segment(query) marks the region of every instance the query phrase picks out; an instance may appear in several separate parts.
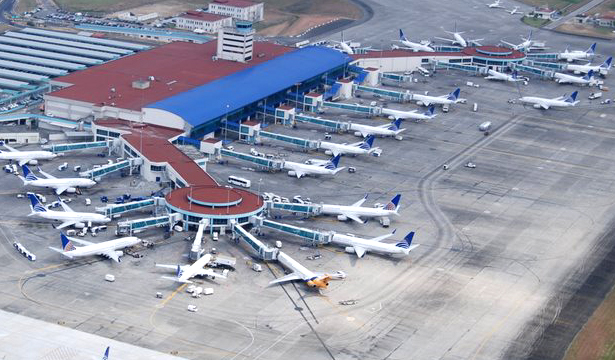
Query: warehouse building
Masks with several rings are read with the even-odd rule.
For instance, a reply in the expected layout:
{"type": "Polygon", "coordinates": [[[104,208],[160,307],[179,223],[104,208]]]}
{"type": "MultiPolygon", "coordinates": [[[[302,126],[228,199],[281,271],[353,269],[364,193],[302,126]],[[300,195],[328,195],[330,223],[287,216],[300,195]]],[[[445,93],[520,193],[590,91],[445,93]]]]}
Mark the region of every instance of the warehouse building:
{"type": "Polygon", "coordinates": [[[230,16],[236,19],[254,22],[258,22],[264,20],[264,3],[258,3],[247,0],[213,0],[208,7],[208,12],[219,15],[230,16]]]}
{"type": "Polygon", "coordinates": [[[208,33],[216,33],[225,26],[232,26],[232,17],[225,15],[221,15],[199,11],[189,11],[174,18],[172,21],[178,29],[181,29],[195,31],[200,31],[208,33]]]}

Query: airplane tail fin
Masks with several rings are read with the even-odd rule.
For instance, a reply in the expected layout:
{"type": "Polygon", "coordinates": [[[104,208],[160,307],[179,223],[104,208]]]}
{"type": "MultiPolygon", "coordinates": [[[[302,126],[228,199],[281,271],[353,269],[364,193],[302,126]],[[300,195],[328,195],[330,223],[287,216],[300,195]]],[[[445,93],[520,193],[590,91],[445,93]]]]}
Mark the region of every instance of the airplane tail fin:
{"type": "Polygon", "coordinates": [[[406,39],[405,35],[404,34],[402,29],[399,29],[399,34],[400,40],[405,41],[406,39]]]}
{"type": "Polygon", "coordinates": [[[578,91],[574,91],[568,98],[566,98],[565,102],[570,103],[574,103],[576,100],[578,93],[578,91]]]}
{"type": "Polygon", "coordinates": [[[30,181],[38,180],[38,179],[30,170],[26,164],[22,165],[22,169],[25,179],[25,180],[30,181]]]}
{"type": "Polygon", "coordinates": [[[68,252],[76,249],[74,245],[70,239],[63,233],[61,233],[61,237],[62,247],[63,252],[68,252]]]}
{"type": "Polygon", "coordinates": [[[435,106],[433,105],[431,106],[430,106],[424,114],[424,115],[429,116],[433,116],[435,112],[435,106]]]}
{"type": "Polygon", "coordinates": [[[391,124],[390,123],[389,130],[397,131],[401,128],[400,127],[402,120],[401,118],[397,118],[399,119],[395,119],[391,124]]]}
{"type": "Polygon", "coordinates": [[[109,345],[106,349],[104,354],[102,360],[108,360],[109,358],[109,353],[110,349],[109,345]]]}
{"type": "Polygon", "coordinates": [[[610,57],[605,60],[605,62],[599,67],[608,70],[610,70],[613,58],[611,55],[610,57]]]}
{"type": "Polygon", "coordinates": [[[594,71],[590,69],[587,74],[582,78],[587,81],[588,81],[592,79],[594,75],[594,71]]]}
{"type": "Polygon", "coordinates": [[[330,170],[334,170],[338,168],[339,161],[341,157],[341,154],[339,154],[332,158],[331,158],[325,166],[326,169],[330,170]]]}
{"type": "Polygon", "coordinates": [[[450,93],[449,94],[447,97],[448,100],[455,101],[457,100],[460,94],[460,88],[458,88],[456,89],[450,93]]]}
{"type": "Polygon", "coordinates": [[[182,273],[181,266],[179,265],[177,265],[176,274],[177,278],[180,278],[183,272],[182,273]]]}
{"type": "Polygon", "coordinates": [[[515,79],[519,78],[518,77],[518,71],[516,70],[514,70],[512,74],[512,77],[515,79]]]}
{"type": "Polygon", "coordinates": [[[29,200],[30,198],[31,204],[32,214],[36,213],[45,212],[48,210],[42,205],[37,197],[32,193],[27,193],[29,200]]]}
{"type": "Polygon", "coordinates": [[[586,53],[590,55],[594,55],[595,53],[595,51],[597,44],[595,41],[589,48],[586,52],[586,53]]]}
{"type": "Polygon", "coordinates": [[[373,135],[369,135],[359,146],[359,148],[366,150],[370,150],[372,148],[375,137],[373,135]]]}
{"type": "Polygon", "coordinates": [[[390,202],[386,204],[383,208],[385,210],[392,210],[397,211],[399,207],[399,203],[401,198],[401,194],[398,194],[392,198],[390,202]]]}
{"type": "Polygon", "coordinates": [[[414,230],[413,232],[408,233],[404,239],[400,242],[396,243],[395,246],[404,249],[404,253],[408,254],[409,250],[410,250],[413,238],[415,234],[414,230]]]}

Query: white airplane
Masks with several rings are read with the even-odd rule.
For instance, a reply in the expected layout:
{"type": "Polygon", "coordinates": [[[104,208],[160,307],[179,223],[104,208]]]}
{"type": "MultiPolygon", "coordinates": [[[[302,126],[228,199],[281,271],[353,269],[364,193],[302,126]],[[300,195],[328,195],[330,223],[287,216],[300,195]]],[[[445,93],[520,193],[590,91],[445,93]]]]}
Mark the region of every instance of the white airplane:
{"type": "Polygon", "coordinates": [[[565,70],[573,72],[576,74],[587,73],[591,70],[595,73],[606,75],[610,69],[612,64],[613,57],[611,56],[605,60],[602,64],[598,65],[594,65],[586,64],[588,65],[568,64],[565,70]]]}
{"type": "Polygon", "coordinates": [[[355,131],[355,136],[361,136],[366,137],[370,135],[387,136],[396,136],[407,129],[400,129],[400,126],[402,119],[397,119],[392,122],[388,124],[377,126],[364,125],[355,123],[351,123],[349,130],[355,131]]]}
{"type": "Polygon", "coordinates": [[[514,44],[501,40],[502,43],[506,45],[515,50],[523,52],[527,52],[531,50],[543,50],[547,48],[542,43],[538,43],[532,39],[532,31],[531,29],[527,38],[521,37],[523,41],[519,44],[514,44]]]}
{"type": "Polygon", "coordinates": [[[278,254],[277,260],[285,267],[291,271],[291,273],[282,277],[276,279],[270,282],[269,285],[277,284],[292,281],[303,281],[308,287],[313,288],[323,289],[327,288],[330,280],[333,279],[340,279],[344,277],[343,275],[316,273],[306,268],[302,265],[283,252],[281,250],[278,254]]]}
{"type": "Polygon", "coordinates": [[[347,253],[355,253],[360,259],[364,256],[366,252],[374,252],[393,255],[394,254],[401,254],[408,255],[410,251],[419,246],[420,245],[412,245],[412,240],[415,232],[410,232],[402,241],[394,244],[390,243],[382,243],[381,241],[394,235],[395,231],[392,232],[392,233],[369,239],[360,238],[352,235],[334,234],[331,240],[331,243],[344,246],[347,253]]]}
{"type": "Polygon", "coordinates": [[[519,7],[517,6],[514,7],[514,8],[510,10],[509,14],[513,15],[517,14],[522,15],[525,13],[521,11],[518,11],[519,7]]]}
{"type": "Polygon", "coordinates": [[[564,52],[559,54],[559,58],[568,62],[573,62],[577,60],[581,60],[588,59],[592,58],[595,54],[595,50],[598,43],[593,43],[588,49],[584,51],[578,50],[569,51],[567,47],[564,52]]]}
{"type": "Polygon", "coordinates": [[[388,115],[394,119],[405,119],[424,120],[428,120],[436,117],[435,113],[435,106],[431,105],[425,113],[418,113],[418,110],[406,111],[395,110],[393,109],[382,108],[382,114],[388,115]]]}
{"type": "Polygon", "coordinates": [[[489,80],[495,80],[513,82],[524,81],[524,79],[519,77],[518,78],[518,74],[516,70],[510,75],[493,70],[489,69],[488,72],[489,75],[484,79],[489,80]]]}
{"type": "Polygon", "coordinates": [[[578,94],[578,91],[574,91],[570,96],[566,97],[566,95],[555,98],[527,97],[529,96],[520,98],[519,101],[522,102],[532,104],[534,108],[547,110],[552,107],[571,107],[576,105],[579,101],[575,100],[578,94]]]}
{"type": "Polygon", "coordinates": [[[32,186],[50,188],[55,189],[55,193],[59,195],[65,192],[70,193],[75,193],[77,188],[88,188],[96,185],[96,182],[92,180],[84,178],[57,178],[43,171],[39,167],[39,172],[44,175],[47,179],[40,179],[34,175],[26,165],[22,165],[22,169],[25,177],[19,176],[22,181],[24,186],[32,186]]]}
{"type": "Polygon", "coordinates": [[[341,156],[342,155],[338,154],[331,159],[325,162],[317,164],[306,164],[288,161],[284,161],[283,167],[288,170],[288,176],[295,176],[298,178],[308,175],[334,175],[346,167],[338,167],[339,161],[341,156]]]}
{"type": "Polygon", "coordinates": [[[95,255],[104,256],[117,262],[121,261],[120,257],[124,255],[123,251],[118,250],[133,246],[141,242],[140,238],[134,237],[126,237],[107,241],[99,243],[94,243],[74,238],[69,238],[61,232],[61,239],[62,247],[61,249],[50,247],[49,248],[71,259],[78,257],[82,257],[95,255]],[[85,245],[77,248],[73,243],[85,245]]]}
{"type": "Polygon", "coordinates": [[[217,277],[226,279],[225,275],[216,272],[211,269],[207,269],[205,268],[211,259],[211,254],[205,254],[191,265],[175,265],[155,264],[156,267],[168,268],[176,270],[176,276],[174,277],[163,276],[162,278],[171,280],[182,283],[192,283],[190,279],[197,276],[208,277],[214,279],[217,277]]]}
{"type": "Polygon", "coordinates": [[[560,73],[555,73],[554,75],[556,83],[563,84],[573,84],[586,85],[591,86],[594,82],[593,78],[594,74],[593,70],[590,70],[585,76],[581,77],[560,73]]]}
{"type": "Polygon", "coordinates": [[[360,217],[384,217],[392,215],[396,215],[399,216],[398,212],[400,199],[401,199],[401,193],[392,198],[390,202],[385,205],[377,207],[362,207],[368,196],[367,193],[362,199],[349,206],[325,204],[321,204],[321,213],[328,215],[337,215],[338,220],[343,221],[350,219],[361,224],[365,223],[360,217]]]}
{"type": "Polygon", "coordinates": [[[444,38],[438,37],[435,38],[444,41],[449,42],[454,45],[458,45],[462,47],[466,47],[470,45],[481,46],[479,42],[480,41],[484,39],[479,39],[467,40],[463,38],[461,34],[465,33],[463,32],[458,32],[456,28],[456,22],[455,24],[454,31],[447,31],[445,30],[446,33],[451,34],[453,38],[452,39],[448,38],[444,38]]]}
{"type": "Polygon", "coordinates": [[[343,31],[341,34],[341,41],[330,40],[333,42],[339,45],[340,51],[349,55],[355,54],[354,53],[354,51],[349,44],[351,42],[347,41],[344,41],[343,35],[343,31]]]}
{"type": "Polygon", "coordinates": [[[45,159],[45,160],[57,158],[57,154],[47,151],[19,151],[9,146],[5,142],[0,141],[0,145],[4,145],[10,152],[0,151],[0,160],[10,160],[17,161],[20,166],[28,163],[34,165],[38,164],[38,160],[45,159]]]}
{"type": "Polygon", "coordinates": [[[433,104],[443,105],[448,104],[453,104],[459,102],[460,88],[458,88],[446,95],[437,96],[433,96],[417,94],[412,94],[412,100],[416,100],[419,105],[429,106],[433,104]]]}
{"type": "Polygon", "coordinates": [[[111,219],[101,214],[93,213],[75,212],[66,204],[62,201],[59,201],[59,203],[65,211],[55,211],[47,209],[38,199],[33,193],[27,193],[31,203],[30,207],[32,212],[27,216],[32,216],[34,215],[46,219],[61,221],[63,222],[55,228],[60,229],[70,226],[74,226],[78,228],[83,228],[87,222],[98,223],[107,223],[111,221],[111,219]]]}
{"type": "Polygon", "coordinates": [[[373,147],[374,137],[372,134],[362,141],[356,143],[350,144],[340,144],[322,141],[320,143],[320,148],[325,150],[325,154],[330,155],[336,156],[341,154],[360,155],[366,154],[369,155],[375,152],[379,152],[382,150],[376,147],[373,147]]]}
{"type": "Polygon", "coordinates": [[[488,4],[485,5],[488,6],[490,8],[503,8],[503,5],[501,5],[501,0],[496,0],[492,3],[488,4]]]}
{"type": "Polygon", "coordinates": [[[409,41],[405,36],[402,30],[400,28],[399,33],[400,38],[398,41],[406,47],[410,49],[415,52],[421,51],[426,52],[436,52],[433,48],[429,46],[429,43],[426,44],[422,43],[417,43],[409,41]]]}

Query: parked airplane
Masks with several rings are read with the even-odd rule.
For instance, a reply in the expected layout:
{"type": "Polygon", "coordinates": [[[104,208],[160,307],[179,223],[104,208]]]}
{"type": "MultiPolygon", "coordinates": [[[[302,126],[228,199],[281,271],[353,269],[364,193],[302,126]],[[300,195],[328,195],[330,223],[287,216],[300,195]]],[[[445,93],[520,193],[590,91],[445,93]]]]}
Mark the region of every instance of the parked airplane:
{"type": "Polygon", "coordinates": [[[456,22],[455,24],[454,31],[447,31],[445,30],[446,33],[451,34],[453,38],[452,39],[448,38],[446,38],[436,37],[436,39],[449,42],[453,44],[454,45],[458,45],[462,47],[466,47],[470,45],[479,46],[481,46],[479,42],[480,41],[484,39],[479,39],[467,40],[463,38],[461,34],[465,33],[463,32],[458,32],[456,28],[456,22]]]}
{"type": "Polygon", "coordinates": [[[570,96],[566,97],[566,95],[555,98],[529,97],[528,96],[520,98],[519,101],[522,102],[532,104],[534,108],[541,109],[548,109],[551,107],[571,107],[576,105],[579,101],[575,100],[578,94],[578,91],[574,91],[570,96]]]}
{"type": "Polygon", "coordinates": [[[518,74],[516,70],[510,75],[493,70],[489,69],[488,72],[489,75],[484,79],[489,80],[495,80],[513,82],[524,81],[524,79],[519,77],[518,78],[518,74]]]}
{"type": "Polygon", "coordinates": [[[277,258],[280,263],[289,270],[291,271],[290,274],[280,277],[270,282],[269,285],[277,284],[292,281],[303,281],[308,287],[322,289],[327,288],[330,280],[343,278],[346,275],[341,275],[321,273],[316,273],[306,268],[285,253],[280,251],[277,258]]]}
{"type": "Polygon", "coordinates": [[[107,241],[99,243],[94,243],[74,238],[69,238],[61,232],[61,238],[62,248],[60,249],[52,247],[49,247],[50,249],[60,253],[65,256],[72,259],[78,257],[82,257],[96,255],[104,256],[117,262],[121,261],[120,257],[124,255],[123,251],[118,250],[133,246],[141,242],[140,238],[134,237],[126,237],[107,241]],[[73,243],[85,245],[81,247],[76,247],[73,243]]]}
{"type": "Polygon", "coordinates": [[[402,119],[397,119],[392,122],[388,124],[377,126],[364,125],[355,123],[351,123],[349,130],[355,130],[355,136],[361,136],[366,137],[370,135],[389,136],[396,136],[407,129],[400,129],[400,126],[402,119]]]}
{"type": "Polygon", "coordinates": [[[367,193],[362,199],[349,206],[340,205],[322,204],[321,207],[321,213],[329,215],[337,215],[338,220],[343,221],[350,219],[362,224],[365,222],[360,217],[384,217],[392,215],[398,215],[399,204],[401,197],[401,193],[392,198],[390,202],[385,205],[377,207],[362,207],[368,196],[367,193]]]}
{"type": "Polygon", "coordinates": [[[429,106],[432,104],[444,105],[447,104],[453,104],[459,102],[460,88],[458,88],[446,95],[437,96],[433,96],[417,94],[412,94],[412,100],[416,100],[419,105],[429,106]]]}
{"type": "Polygon", "coordinates": [[[354,50],[351,48],[350,43],[349,41],[344,41],[343,33],[342,31],[341,37],[341,41],[339,41],[331,40],[331,42],[338,44],[341,52],[351,55],[354,54],[354,50]]]}
{"type": "Polygon", "coordinates": [[[412,245],[412,240],[414,236],[415,232],[410,232],[402,241],[395,244],[381,242],[381,241],[390,237],[395,234],[395,230],[392,233],[369,239],[360,238],[353,235],[334,234],[331,240],[331,243],[344,246],[347,253],[355,253],[360,259],[364,256],[366,252],[374,252],[392,255],[395,254],[401,254],[408,255],[410,251],[419,246],[420,245],[412,245]]]}
{"type": "Polygon", "coordinates": [[[429,46],[431,44],[427,43],[425,44],[421,42],[422,43],[417,43],[409,41],[405,36],[401,28],[399,31],[400,40],[398,41],[405,46],[415,52],[421,51],[428,52],[436,52],[433,48],[429,46]]]}
{"type": "Polygon", "coordinates": [[[44,175],[47,179],[40,179],[31,172],[27,165],[22,165],[22,169],[25,177],[19,176],[23,183],[24,186],[32,186],[50,188],[55,189],[55,193],[59,195],[65,192],[70,193],[75,193],[77,188],[88,188],[93,186],[97,183],[92,180],[84,178],[57,178],[43,171],[39,167],[39,172],[44,175]]]}
{"type": "Polygon", "coordinates": [[[346,167],[338,167],[339,161],[341,156],[342,155],[338,154],[328,161],[323,163],[314,165],[312,164],[306,164],[288,161],[284,161],[283,167],[288,170],[288,176],[295,176],[298,178],[308,175],[334,175],[346,167]]]}
{"type": "Polygon", "coordinates": [[[322,141],[320,143],[320,148],[325,150],[325,154],[330,155],[336,156],[340,154],[360,155],[365,154],[369,155],[375,152],[381,152],[381,149],[377,147],[373,147],[373,143],[375,138],[372,134],[361,141],[356,143],[348,144],[345,143],[341,144],[322,141]]]}
{"type": "Polygon", "coordinates": [[[574,76],[561,73],[555,73],[554,75],[556,83],[563,84],[573,84],[586,85],[591,86],[594,81],[593,76],[595,71],[591,70],[584,76],[580,77],[574,76]]]}
{"type": "Polygon", "coordinates": [[[58,155],[48,151],[19,151],[9,146],[5,142],[0,141],[0,146],[2,145],[8,149],[8,152],[4,151],[0,151],[0,160],[10,160],[17,161],[19,164],[21,166],[28,163],[34,165],[38,164],[38,160],[45,159],[54,159],[58,155]]]}
{"type": "Polygon", "coordinates": [[[592,70],[596,73],[603,74],[601,75],[606,75],[610,69],[612,64],[613,57],[611,56],[605,60],[602,64],[598,65],[594,65],[586,64],[588,65],[569,64],[566,66],[566,70],[574,72],[576,74],[587,73],[592,70]]]}
{"type": "Polygon", "coordinates": [[[509,13],[512,15],[513,15],[517,14],[522,15],[525,13],[521,11],[518,11],[519,8],[520,7],[516,6],[512,9],[511,9],[509,13]]]}
{"type": "Polygon", "coordinates": [[[83,228],[87,222],[100,223],[106,223],[111,221],[111,219],[101,214],[94,213],[74,212],[68,205],[61,201],[59,203],[65,211],[54,211],[46,208],[33,193],[27,193],[31,203],[30,207],[32,212],[28,216],[34,215],[46,219],[61,221],[63,222],[55,228],[60,229],[70,226],[74,226],[78,228],[83,228]]]}
{"type": "Polygon", "coordinates": [[[156,267],[162,267],[176,270],[176,276],[174,277],[163,276],[162,278],[171,280],[182,283],[192,283],[190,279],[197,276],[208,277],[214,279],[217,277],[226,279],[225,275],[216,272],[211,269],[203,268],[211,261],[211,254],[205,254],[191,265],[175,265],[155,264],[156,267]]]}
{"type": "Polygon", "coordinates": [[[577,60],[581,60],[588,59],[592,58],[595,54],[595,50],[597,45],[598,44],[594,42],[588,49],[584,51],[578,50],[569,51],[567,47],[564,52],[559,54],[559,58],[568,62],[573,62],[577,60]]]}
{"type": "Polygon", "coordinates": [[[546,49],[543,43],[539,43],[533,40],[532,39],[532,31],[531,29],[527,38],[521,37],[523,41],[519,44],[514,44],[501,40],[502,43],[517,51],[526,52],[533,50],[542,50],[546,49]]]}
{"type": "Polygon", "coordinates": [[[488,4],[485,5],[488,6],[490,8],[503,8],[503,5],[501,5],[501,0],[496,0],[492,3],[488,4]]]}
{"type": "Polygon", "coordinates": [[[109,358],[109,353],[110,347],[107,347],[103,357],[102,360],[108,360],[109,358]]]}
{"type": "Polygon", "coordinates": [[[435,113],[435,106],[431,105],[425,113],[418,113],[418,110],[406,111],[395,110],[393,109],[382,108],[382,114],[391,116],[395,119],[407,119],[424,120],[428,120],[436,117],[435,113]]]}

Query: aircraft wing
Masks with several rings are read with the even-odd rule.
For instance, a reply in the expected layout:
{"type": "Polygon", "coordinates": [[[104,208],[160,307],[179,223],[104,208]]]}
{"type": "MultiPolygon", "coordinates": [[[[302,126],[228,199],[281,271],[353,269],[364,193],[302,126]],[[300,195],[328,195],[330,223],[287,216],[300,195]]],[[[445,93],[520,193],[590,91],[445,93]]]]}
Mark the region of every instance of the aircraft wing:
{"type": "Polygon", "coordinates": [[[457,42],[456,41],[452,39],[447,38],[435,37],[435,39],[436,39],[448,42],[453,44],[457,42]]]}
{"type": "Polygon", "coordinates": [[[363,198],[356,202],[351,205],[353,207],[358,207],[362,206],[362,204],[366,201],[367,197],[367,193],[363,198]]]}
{"type": "Polygon", "coordinates": [[[75,221],[66,221],[59,225],[60,226],[54,227],[57,229],[62,229],[66,227],[74,225],[77,222],[75,221]]]}
{"type": "Polygon", "coordinates": [[[201,276],[218,277],[226,279],[226,276],[223,275],[219,273],[217,273],[210,269],[201,269],[192,274],[194,276],[201,276]]]}
{"type": "Polygon", "coordinates": [[[59,203],[66,212],[74,212],[69,206],[62,201],[59,201],[59,203]]]}
{"type": "Polygon", "coordinates": [[[501,40],[501,44],[502,43],[509,46],[510,47],[516,48],[515,47],[518,45],[510,43],[503,40],[501,40]]]}
{"type": "Polygon", "coordinates": [[[363,224],[365,223],[361,218],[354,214],[352,214],[344,213],[343,215],[350,219],[351,219],[356,222],[363,224]]]}
{"type": "Polygon", "coordinates": [[[73,242],[78,243],[78,244],[87,246],[92,245],[94,245],[94,243],[87,241],[70,237],[72,238],[68,238],[73,242]]]}
{"type": "Polygon", "coordinates": [[[546,104],[543,102],[538,102],[537,104],[542,108],[546,110],[549,109],[550,106],[546,104]]]}
{"type": "Polygon", "coordinates": [[[7,148],[9,151],[14,152],[19,152],[19,151],[10,146],[4,142],[3,144],[5,148],[7,148]]]}
{"type": "Polygon", "coordinates": [[[353,246],[354,250],[356,254],[359,258],[363,257],[366,251],[366,249],[358,246],[353,246]]]}
{"type": "Polygon", "coordinates": [[[370,239],[368,240],[372,241],[379,242],[388,238],[394,235],[395,231],[391,232],[391,233],[380,236],[370,239]]]}
{"type": "Polygon", "coordinates": [[[60,195],[64,192],[70,187],[67,186],[59,186],[61,187],[57,187],[55,190],[56,195],[60,195]]]}
{"type": "Polygon", "coordinates": [[[305,175],[305,172],[300,170],[294,170],[295,172],[295,174],[298,179],[305,175]]]}
{"type": "Polygon", "coordinates": [[[50,174],[43,171],[42,169],[38,168],[38,171],[46,177],[46,178],[51,179],[56,179],[56,177],[50,174]]]}
{"type": "Polygon", "coordinates": [[[34,159],[29,158],[27,159],[25,159],[19,160],[19,166],[22,166],[28,163],[32,160],[34,159]]]}
{"type": "Polygon", "coordinates": [[[276,279],[270,282],[269,285],[277,284],[291,281],[298,280],[304,280],[300,275],[300,274],[294,272],[292,273],[276,279]]]}
{"type": "Polygon", "coordinates": [[[99,253],[99,254],[109,258],[110,259],[114,260],[114,261],[119,263],[120,261],[120,259],[116,251],[111,249],[109,250],[103,251],[99,253]]]}

